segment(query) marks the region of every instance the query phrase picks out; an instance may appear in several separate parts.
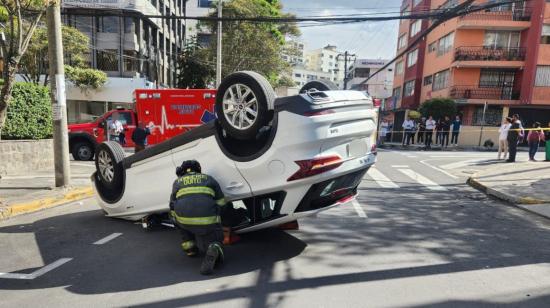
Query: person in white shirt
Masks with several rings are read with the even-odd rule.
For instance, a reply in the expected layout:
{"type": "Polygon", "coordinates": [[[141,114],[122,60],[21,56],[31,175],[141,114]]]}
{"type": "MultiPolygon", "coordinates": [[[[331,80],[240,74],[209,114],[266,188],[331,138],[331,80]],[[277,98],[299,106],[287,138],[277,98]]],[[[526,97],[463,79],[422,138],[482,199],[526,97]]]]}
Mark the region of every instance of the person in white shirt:
{"type": "Polygon", "coordinates": [[[112,115],[112,119],[108,122],[108,136],[110,141],[114,141],[119,142],[119,137],[120,133],[124,130],[123,126],[120,120],[119,119],[119,114],[115,111],[112,115]]]}
{"type": "Polygon", "coordinates": [[[412,139],[412,134],[413,130],[415,127],[414,121],[412,121],[408,116],[404,122],[403,121],[402,127],[404,130],[404,136],[403,140],[402,145],[410,145],[411,137],[412,139]]]}
{"type": "Polygon", "coordinates": [[[425,123],[426,130],[425,141],[425,145],[427,149],[431,148],[433,132],[436,126],[436,122],[433,118],[432,116],[429,116],[425,123]]]}
{"type": "Polygon", "coordinates": [[[499,131],[499,139],[498,158],[500,161],[501,157],[501,153],[504,153],[504,159],[508,158],[507,157],[508,149],[508,143],[507,139],[508,135],[508,132],[511,126],[512,119],[508,117],[503,121],[503,122],[501,126],[498,131],[499,131]]]}
{"type": "Polygon", "coordinates": [[[384,144],[384,142],[386,138],[387,132],[388,134],[389,123],[384,119],[380,125],[379,135],[379,139],[378,142],[380,145],[384,144]]]}

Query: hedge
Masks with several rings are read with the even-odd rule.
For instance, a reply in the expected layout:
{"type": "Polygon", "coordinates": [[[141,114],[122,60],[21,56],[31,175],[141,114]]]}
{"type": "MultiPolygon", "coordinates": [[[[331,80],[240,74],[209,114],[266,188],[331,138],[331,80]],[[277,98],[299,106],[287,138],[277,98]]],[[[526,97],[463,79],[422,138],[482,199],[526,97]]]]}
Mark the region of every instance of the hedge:
{"type": "Polygon", "coordinates": [[[7,113],[7,118],[4,126],[1,131],[2,139],[42,139],[51,138],[53,133],[52,115],[51,102],[48,88],[30,83],[16,83],[13,88],[12,97],[8,106],[7,113]]]}

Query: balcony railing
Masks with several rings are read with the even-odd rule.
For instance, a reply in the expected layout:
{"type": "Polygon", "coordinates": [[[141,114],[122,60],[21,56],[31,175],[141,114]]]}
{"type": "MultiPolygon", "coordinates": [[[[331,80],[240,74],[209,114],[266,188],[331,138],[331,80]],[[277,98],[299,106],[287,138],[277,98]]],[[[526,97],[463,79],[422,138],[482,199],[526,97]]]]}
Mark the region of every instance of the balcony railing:
{"type": "Polygon", "coordinates": [[[504,87],[490,87],[468,86],[453,86],[450,90],[450,96],[455,99],[479,99],[502,100],[518,100],[520,96],[520,92],[508,86],[504,87]]]}
{"type": "Polygon", "coordinates": [[[465,46],[463,47],[459,47],[455,49],[455,61],[524,61],[526,53],[526,48],[520,47],[509,47],[499,48],[480,46],[465,46]]]}
{"type": "Polygon", "coordinates": [[[485,21],[489,20],[506,21],[530,21],[532,13],[530,8],[523,8],[525,9],[520,9],[508,11],[480,11],[471,13],[460,17],[459,20],[481,20],[485,21]]]}

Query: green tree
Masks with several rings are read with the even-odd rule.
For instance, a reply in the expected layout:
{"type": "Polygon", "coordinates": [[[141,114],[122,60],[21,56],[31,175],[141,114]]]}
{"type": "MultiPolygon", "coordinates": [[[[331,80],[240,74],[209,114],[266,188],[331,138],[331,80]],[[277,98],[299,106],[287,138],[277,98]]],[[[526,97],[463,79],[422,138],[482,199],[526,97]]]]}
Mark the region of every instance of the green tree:
{"type": "Polygon", "coordinates": [[[453,99],[447,98],[433,98],[426,101],[420,106],[419,110],[421,114],[425,117],[431,116],[435,119],[440,119],[446,116],[452,117],[456,115],[457,109],[456,103],[453,99]]]}
{"type": "Polygon", "coordinates": [[[0,92],[0,129],[4,126],[8,105],[11,99],[13,86],[15,82],[15,77],[22,58],[28,47],[35,31],[44,13],[46,8],[52,0],[1,0],[2,14],[6,23],[5,34],[5,40],[0,40],[0,45],[3,55],[3,75],[4,83],[0,92]]]}
{"type": "Polygon", "coordinates": [[[177,84],[178,88],[206,88],[208,84],[212,82],[215,75],[215,71],[211,62],[209,64],[206,51],[199,46],[195,37],[193,37],[185,46],[182,53],[179,57],[179,66],[180,72],[177,78],[177,84]]]}
{"type": "Polygon", "coordinates": [[[107,74],[104,72],[96,69],[76,67],[65,65],[65,73],[67,80],[71,82],[76,86],[84,90],[89,89],[95,89],[99,88],[104,85],[107,80],[107,74]]]}
{"type": "Polygon", "coordinates": [[[9,105],[5,125],[1,130],[2,139],[42,139],[51,137],[53,130],[51,104],[48,87],[38,85],[31,83],[20,82],[13,85],[12,98],[9,105]]]}
{"type": "MultiPolygon", "coordinates": [[[[43,85],[47,85],[48,81],[48,69],[47,65],[48,59],[48,45],[47,30],[44,28],[38,28],[33,35],[27,51],[22,58],[20,67],[23,77],[29,82],[40,83],[40,76],[46,76],[43,80],[43,85]]],[[[73,27],[67,26],[62,26],[62,39],[65,62],[77,68],[83,68],[87,66],[86,59],[86,55],[89,51],[89,37],[73,27]]]]}
{"type": "MultiPolygon", "coordinates": [[[[289,74],[291,66],[282,59],[284,49],[285,37],[299,36],[299,31],[294,23],[223,22],[223,62],[222,77],[235,71],[246,70],[253,70],[267,77],[274,86],[282,75],[289,74]]],[[[232,0],[224,2],[223,17],[292,17],[292,15],[283,13],[281,4],[279,0],[232,0]]],[[[217,23],[205,23],[213,34],[211,43],[209,47],[209,59],[215,63],[216,51],[216,44],[215,35],[217,28],[217,23]]],[[[211,16],[217,16],[216,11],[211,16]]]]}

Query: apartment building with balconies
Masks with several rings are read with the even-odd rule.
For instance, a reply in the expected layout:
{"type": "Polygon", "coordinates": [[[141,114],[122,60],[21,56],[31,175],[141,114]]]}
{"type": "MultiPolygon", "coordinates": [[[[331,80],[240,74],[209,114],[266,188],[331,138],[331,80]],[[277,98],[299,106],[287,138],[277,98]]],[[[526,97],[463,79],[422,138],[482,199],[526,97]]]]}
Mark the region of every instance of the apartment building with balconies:
{"type": "MultiPolygon", "coordinates": [[[[489,105],[485,110],[485,125],[498,125],[504,116],[518,113],[523,119],[524,126],[537,121],[548,123],[550,119],[550,0],[532,0],[523,2],[508,3],[497,7],[473,13],[447,21],[428,34],[425,41],[426,48],[422,57],[424,61],[421,69],[422,75],[419,96],[411,95],[406,88],[407,76],[398,62],[396,66],[396,75],[394,85],[394,101],[401,102],[400,107],[413,109],[426,100],[437,97],[450,97],[458,103],[460,113],[463,117],[463,123],[467,125],[481,125],[484,111],[484,104],[489,105]],[[407,97],[411,97],[412,104],[407,102],[407,97]],[[399,89],[403,84],[403,90],[399,89]]],[[[465,0],[432,0],[428,7],[432,10],[453,7],[465,0]]],[[[497,1],[479,0],[474,3],[478,5],[497,1]]],[[[400,41],[399,46],[405,46],[400,41]]],[[[406,30],[406,26],[399,29],[406,30]]],[[[405,0],[404,4],[411,2],[405,0]]]]}

